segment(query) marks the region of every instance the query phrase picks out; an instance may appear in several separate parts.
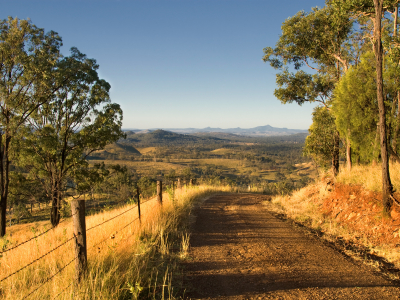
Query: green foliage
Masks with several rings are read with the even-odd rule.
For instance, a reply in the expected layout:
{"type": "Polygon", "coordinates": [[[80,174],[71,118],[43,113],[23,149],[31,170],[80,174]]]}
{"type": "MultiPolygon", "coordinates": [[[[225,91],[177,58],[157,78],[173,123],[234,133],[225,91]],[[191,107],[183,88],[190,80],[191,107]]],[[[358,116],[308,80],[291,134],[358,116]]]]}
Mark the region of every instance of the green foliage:
{"type": "Polygon", "coordinates": [[[328,168],[332,158],[332,153],[334,149],[333,137],[336,129],[335,126],[335,119],[331,112],[324,107],[315,107],[313,114],[313,122],[309,129],[309,136],[306,138],[304,150],[304,154],[313,158],[318,164],[324,168],[328,168]]]}
{"type": "MultiPolygon", "coordinates": [[[[102,195],[107,198],[107,202],[119,202],[124,201],[131,202],[135,202],[136,192],[136,182],[138,178],[137,174],[133,171],[124,166],[118,164],[114,165],[108,165],[106,169],[103,162],[101,170],[102,170],[102,177],[98,180],[93,181],[89,180],[92,185],[92,192],[98,195],[102,195]]],[[[93,173],[97,173],[98,171],[93,173]]]]}
{"type": "Polygon", "coordinates": [[[368,52],[362,56],[360,64],[351,68],[341,79],[335,90],[335,100],[333,104],[333,112],[335,116],[336,125],[342,136],[349,138],[355,154],[360,157],[362,161],[369,162],[377,158],[377,153],[376,149],[379,149],[377,134],[378,117],[377,113],[378,109],[378,104],[376,99],[375,62],[374,56],[372,52],[368,52]]]}
{"type": "Polygon", "coordinates": [[[157,146],[184,145],[191,144],[191,145],[199,143],[199,144],[216,143],[224,142],[224,140],[220,138],[214,137],[205,137],[190,135],[185,135],[159,129],[148,133],[142,133],[136,134],[131,131],[127,132],[127,137],[126,141],[132,143],[136,145],[145,146],[157,146]]]}
{"type": "Polygon", "coordinates": [[[25,217],[29,217],[31,215],[26,206],[24,203],[17,203],[13,208],[13,214],[15,218],[16,216],[17,222],[18,223],[19,223],[20,219],[25,217]]]}
{"type": "Polygon", "coordinates": [[[293,64],[296,70],[300,69],[304,65],[309,65],[314,64],[321,65],[335,65],[336,59],[332,54],[341,52],[342,43],[345,42],[352,29],[352,22],[344,10],[341,14],[337,14],[329,4],[328,6],[321,8],[314,7],[311,12],[300,11],[296,15],[285,20],[282,25],[282,33],[275,48],[268,47],[264,49],[264,61],[270,62],[272,67],[279,68],[287,64],[293,64]]]}
{"type": "Polygon", "coordinates": [[[78,172],[80,168],[87,169],[87,164],[85,158],[92,152],[99,149],[123,136],[121,129],[122,121],[122,112],[119,105],[110,103],[109,94],[110,84],[98,78],[96,70],[98,67],[93,59],[89,59],[73,47],[71,55],[60,62],[60,72],[73,72],[75,77],[57,93],[53,100],[43,105],[30,115],[28,131],[26,135],[26,150],[35,162],[31,162],[32,167],[37,166],[37,170],[47,174],[52,173],[47,166],[48,163],[59,172],[61,176],[71,175],[78,172]]]}
{"type": "Polygon", "coordinates": [[[346,13],[338,13],[329,5],[323,8],[314,8],[308,13],[301,11],[294,16],[287,19],[282,25],[282,33],[275,48],[265,47],[263,60],[276,69],[282,69],[282,72],[277,74],[276,78],[278,87],[273,94],[283,103],[295,102],[300,105],[304,103],[317,101],[327,105],[331,97],[335,83],[339,75],[337,67],[337,61],[341,63],[343,69],[346,69],[353,58],[347,41],[352,29],[352,22],[346,13]],[[312,69],[314,74],[308,74],[301,69],[304,65],[312,69]],[[294,65],[295,72],[289,72],[286,65],[294,65]]]}
{"type": "Polygon", "coordinates": [[[163,177],[167,180],[175,180],[177,176],[175,171],[174,169],[170,169],[167,175],[166,175],[163,177]]]}
{"type": "Polygon", "coordinates": [[[116,141],[124,135],[121,129],[122,123],[122,111],[119,105],[110,102],[109,95],[110,85],[105,81],[98,78],[97,72],[98,66],[94,59],[89,59],[75,48],[71,48],[71,56],[61,59],[58,64],[58,77],[69,78],[55,94],[51,100],[38,107],[27,119],[26,131],[24,133],[25,139],[20,143],[24,146],[17,164],[27,169],[42,183],[48,197],[53,202],[52,221],[53,225],[58,223],[59,208],[61,203],[61,194],[68,192],[73,195],[88,191],[89,178],[97,182],[102,176],[94,173],[100,169],[90,168],[86,159],[90,153],[103,148],[108,144],[116,141]]]}
{"type": "Polygon", "coordinates": [[[304,104],[304,102],[312,102],[316,101],[326,103],[329,98],[334,86],[332,79],[326,74],[321,74],[317,73],[312,75],[307,73],[302,70],[292,73],[285,69],[283,72],[276,75],[276,81],[278,88],[274,91],[274,95],[284,104],[294,102],[300,105],[304,104]]]}
{"type": "Polygon", "coordinates": [[[18,134],[30,115],[39,107],[50,100],[53,95],[60,87],[61,83],[66,78],[61,79],[57,74],[58,70],[57,64],[61,56],[60,52],[61,38],[53,31],[45,33],[43,29],[38,28],[29,21],[10,18],[0,21],[0,50],[1,54],[0,61],[0,123],[1,127],[0,138],[1,145],[0,150],[1,158],[0,171],[2,175],[0,179],[0,190],[2,191],[0,201],[0,235],[4,236],[6,227],[6,215],[8,192],[10,179],[9,175],[12,152],[12,142],[18,134]]]}
{"type": "Polygon", "coordinates": [[[190,167],[186,167],[188,168],[183,169],[181,175],[185,180],[187,180],[191,179],[193,175],[192,176],[192,171],[190,167]]]}
{"type": "Polygon", "coordinates": [[[155,179],[151,177],[146,176],[142,176],[137,182],[137,186],[138,186],[140,190],[140,194],[144,197],[146,197],[155,195],[156,191],[157,184],[155,179]]]}
{"type": "MultiPolygon", "coordinates": [[[[274,91],[275,96],[283,103],[295,102],[301,106],[304,102],[319,102],[327,108],[331,106],[334,87],[343,72],[347,70],[349,65],[357,60],[357,54],[353,51],[356,47],[351,43],[350,38],[353,28],[353,22],[348,11],[339,9],[328,4],[322,8],[314,8],[308,13],[301,11],[294,16],[286,19],[281,28],[282,34],[274,48],[268,47],[264,49],[265,56],[263,58],[264,62],[269,62],[272,67],[283,70],[276,76],[278,88],[274,91]],[[308,74],[301,69],[305,66],[309,67],[313,74],[308,74]],[[295,72],[289,72],[288,64],[294,66],[295,72]]],[[[334,146],[331,151],[325,148],[329,145],[321,141],[327,138],[318,137],[316,124],[309,129],[312,136],[307,137],[305,153],[317,159],[325,166],[327,161],[326,154],[330,153],[334,175],[339,171],[339,148],[334,146]]],[[[334,127],[335,123],[329,123],[329,130],[334,127]]],[[[337,142],[339,137],[335,136],[337,142]]]]}
{"type": "MultiPolygon", "coordinates": [[[[338,0],[328,0],[327,3],[337,11],[343,11],[351,13],[354,15],[362,17],[373,15],[375,14],[374,0],[348,0],[344,1],[338,0]]],[[[381,0],[378,2],[383,2],[383,7],[388,11],[393,11],[398,4],[398,0],[381,0]]]]}

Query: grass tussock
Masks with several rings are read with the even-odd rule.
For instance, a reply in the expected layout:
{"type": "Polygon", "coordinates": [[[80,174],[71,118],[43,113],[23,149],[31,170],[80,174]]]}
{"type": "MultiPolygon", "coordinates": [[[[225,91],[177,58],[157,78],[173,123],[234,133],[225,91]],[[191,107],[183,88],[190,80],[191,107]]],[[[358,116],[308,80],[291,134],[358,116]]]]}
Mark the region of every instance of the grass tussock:
{"type": "MultiPolygon", "coordinates": [[[[382,171],[380,163],[375,165],[356,165],[352,167],[351,171],[348,171],[347,168],[343,168],[337,177],[335,181],[345,184],[354,184],[361,185],[364,189],[378,192],[382,191],[382,171]]],[[[395,190],[400,191],[400,164],[396,162],[394,163],[390,163],[390,172],[391,180],[395,190]]]]}
{"type": "MultiPolygon", "coordinates": [[[[87,271],[81,283],[76,285],[74,279],[74,242],[69,240],[72,236],[72,220],[64,222],[44,235],[14,249],[0,254],[0,280],[33,261],[30,266],[1,282],[0,299],[25,299],[31,293],[29,299],[97,299],[172,299],[179,292],[181,279],[178,261],[186,255],[189,245],[189,236],[187,232],[188,220],[193,204],[213,193],[225,191],[231,191],[229,187],[196,186],[176,191],[175,196],[164,193],[162,208],[155,199],[141,205],[142,218],[139,223],[137,209],[130,205],[107,211],[86,218],[88,253],[88,266],[87,271]],[[65,242],[66,244],[35,262],[34,261],[65,242]],[[114,217],[116,218],[97,227],[93,227],[114,217]],[[55,274],[54,278],[50,279],[55,274]]],[[[38,224],[31,224],[30,230],[15,230],[13,235],[0,239],[0,250],[9,249],[47,229],[38,224]]]]}
{"type": "Polygon", "coordinates": [[[310,223],[310,225],[319,226],[324,219],[324,217],[320,211],[322,206],[324,197],[329,193],[326,188],[326,184],[322,182],[310,185],[309,185],[299,190],[294,191],[291,195],[283,195],[274,197],[271,201],[274,205],[269,208],[279,213],[283,213],[293,220],[303,223],[310,223]]]}

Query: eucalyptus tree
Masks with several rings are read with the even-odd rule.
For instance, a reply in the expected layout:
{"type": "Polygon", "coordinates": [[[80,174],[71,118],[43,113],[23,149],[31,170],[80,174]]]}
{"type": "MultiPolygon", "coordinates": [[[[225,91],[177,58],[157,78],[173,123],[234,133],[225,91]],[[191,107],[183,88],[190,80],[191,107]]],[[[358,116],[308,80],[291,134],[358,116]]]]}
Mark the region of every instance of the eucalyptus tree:
{"type": "Polygon", "coordinates": [[[399,160],[398,151],[398,140],[400,137],[400,80],[398,75],[400,71],[400,39],[398,35],[398,12],[399,14],[398,4],[393,6],[392,17],[392,30],[390,35],[390,30],[384,30],[385,35],[383,41],[389,55],[390,67],[388,72],[395,89],[395,95],[394,100],[392,103],[391,116],[392,144],[393,153],[396,159],[399,160]]]}
{"type": "Polygon", "coordinates": [[[331,112],[327,108],[323,106],[316,106],[312,114],[313,122],[309,129],[309,135],[306,137],[304,150],[303,153],[307,156],[311,156],[316,163],[324,168],[327,168],[332,157],[332,153],[335,149],[334,140],[326,137],[332,136],[336,132],[335,122],[335,118],[331,112]]]}
{"type": "Polygon", "coordinates": [[[94,168],[89,168],[87,157],[95,151],[102,149],[108,144],[116,141],[125,135],[121,130],[122,122],[122,111],[119,105],[111,102],[109,96],[110,84],[99,78],[97,72],[98,66],[95,60],[89,59],[75,48],[71,48],[71,56],[62,59],[59,63],[58,68],[71,75],[71,80],[55,93],[53,98],[48,102],[37,108],[27,119],[27,131],[24,143],[25,159],[20,162],[44,184],[48,195],[52,202],[51,217],[51,222],[54,227],[59,223],[60,215],[60,209],[63,193],[68,189],[73,190],[75,194],[83,191],[82,177],[96,176],[94,168]]]}
{"type": "Polygon", "coordinates": [[[4,236],[6,232],[6,212],[10,178],[9,173],[12,154],[12,142],[28,118],[42,105],[47,102],[62,83],[63,79],[56,75],[58,61],[61,56],[59,49],[61,45],[61,38],[53,31],[45,33],[43,29],[38,28],[29,21],[10,18],[0,21],[0,139],[1,143],[0,152],[0,236],[4,236]]]}
{"type": "MultiPolygon", "coordinates": [[[[353,23],[345,11],[338,11],[333,7],[329,5],[323,8],[314,8],[308,13],[301,11],[284,22],[282,26],[282,33],[274,49],[270,47],[265,48],[263,60],[270,63],[273,68],[283,70],[277,77],[278,89],[275,90],[275,96],[283,103],[297,102],[300,106],[305,102],[319,102],[330,110],[333,90],[342,73],[347,71],[350,64],[355,60],[354,56],[358,51],[350,51],[354,48],[349,41],[349,36],[352,32],[353,23]],[[313,74],[306,73],[302,67],[308,67],[313,74]],[[288,65],[294,66],[294,72],[289,72],[288,65]]],[[[337,175],[339,168],[339,134],[335,130],[334,137],[334,150],[332,154],[332,163],[333,173],[337,175]]]]}
{"type": "Polygon", "coordinates": [[[383,59],[384,53],[382,40],[383,36],[382,31],[382,19],[385,13],[394,11],[400,1],[398,0],[349,0],[345,1],[337,0],[331,0],[330,4],[337,8],[338,6],[343,10],[353,14],[354,18],[365,19],[369,19],[373,25],[373,34],[370,38],[372,44],[375,57],[376,71],[376,87],[377,99],[379,110],[380,147],[381,148],[382,172],[382,199],[384,208],[384,212],[387,216],[390,211],[394,199],[393,194],[393,186],[391,182],[389,171],[388,141],[387,134],[386,109],[384,99],[383,72],[383,59]]]}
{"type": "Polygon", "coordinates": [[[356,66],[352,66],[345,75],[343,75],[335,89],[332,109],[335,116],[336,127],[342,135],[347,135],[353,146],[354,151],[362,161],[369,162],[378,158],[379,146],[378,116],[376,112],[378,111],[378,105],[376,97],[375,64],[374,54],[371,52],[366,52],[361,58],[360,63],[356,66]]]}

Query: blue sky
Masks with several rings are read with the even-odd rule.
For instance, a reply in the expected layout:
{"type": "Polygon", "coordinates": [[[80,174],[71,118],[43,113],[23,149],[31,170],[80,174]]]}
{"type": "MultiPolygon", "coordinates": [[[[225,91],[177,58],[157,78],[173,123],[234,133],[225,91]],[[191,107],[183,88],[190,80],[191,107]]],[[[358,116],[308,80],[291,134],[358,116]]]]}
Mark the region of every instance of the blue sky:
{"type": "Polygon", "coordinates": [[[75,46],[89,57],[96,59],[100,66],[99,75],[111,84],[111,99],[122,106],[124,113],[123,128],[183,128],[187,127],[202,128],[207,126],[224,128],[237,127],[247,128],[264,125],[297,129],[307,129],[311,123],[312,105],[282,104],[272,95],[275,88],[275,72],[269,65],[262,62],[263,47],[274,46],[280,34],[280,26],[284,20],[301,10],[309,11],[312,7],[325,5],[323,0],[285,0],[277,1],[263,0],[107,0],[16,0],[8,1],[0,0],[2,19],[12,16],[23,19],[30,18],[34,24],[48,31],[53,30],[59,33],[63,40],[63,51],[66,55],[71,47],[75,46]]]}

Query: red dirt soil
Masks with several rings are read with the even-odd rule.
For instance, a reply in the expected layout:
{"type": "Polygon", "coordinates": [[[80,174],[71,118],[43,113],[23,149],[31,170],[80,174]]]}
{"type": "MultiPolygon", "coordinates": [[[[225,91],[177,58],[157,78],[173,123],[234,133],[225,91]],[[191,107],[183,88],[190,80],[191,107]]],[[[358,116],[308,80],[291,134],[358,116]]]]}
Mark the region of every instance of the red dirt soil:
{"type": "MultiPolygon", "coordinates": [[[[400,208],[394,204],[391,214],[391,218],[384,218],[382,213],[381,194],[376,192],[367,191],[360,186],[354,185],[347,185],[336,183],[333,190],[328,197],[324,199],[322,209],[325,215],[336,220],[340,225],[345,226],[350,230],[357,233],[359,238],[366,237],[372,244],[377,245],[387,244],[393,247],[400,247],[400,208]]],[[[394,196],[400,200],[400,194],[394,196]]]]}

